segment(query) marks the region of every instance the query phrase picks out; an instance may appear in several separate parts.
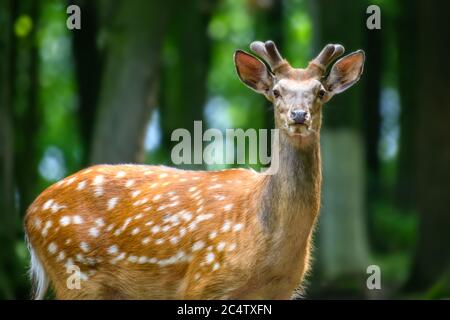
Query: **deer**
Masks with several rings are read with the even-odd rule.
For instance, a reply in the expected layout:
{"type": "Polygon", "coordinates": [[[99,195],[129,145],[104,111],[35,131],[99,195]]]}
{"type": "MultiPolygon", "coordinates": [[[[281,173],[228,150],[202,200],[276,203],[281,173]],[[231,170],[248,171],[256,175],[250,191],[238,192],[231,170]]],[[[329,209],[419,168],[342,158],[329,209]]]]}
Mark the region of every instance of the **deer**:
{"type": "Polygon", "coordinates": [[[322,123],[322,106],[335,95],[342,92],[357,82],[362,75],[365,58],[364,50],[357,50],[332,63],[344,53],[344,46],[337,44],[327,44],[305,69],[292,67],[281,55],[274,42],[253,41],[249,47],[255,55],[237,49],[234,54],[234,63],[238,77],[247,86],[273,103],[275,127],[279,132],[276,148],[279,152],[277,170],[271,174],[240,168],[217,171],[184,170],[163,166],[135,164],[97,165],[86,168],[50,186],[38,196],[28,209],[23,223],[31,258],[30,274],[34,285],[34,299],[44,299],[51,284],[56,299],[291,299],[302,286],[311,264],[312,239],[320,208],[321,180],[320,130],[322,123]],[[80,285],[75,288],[67,280],[76,274],[80,285]]]}

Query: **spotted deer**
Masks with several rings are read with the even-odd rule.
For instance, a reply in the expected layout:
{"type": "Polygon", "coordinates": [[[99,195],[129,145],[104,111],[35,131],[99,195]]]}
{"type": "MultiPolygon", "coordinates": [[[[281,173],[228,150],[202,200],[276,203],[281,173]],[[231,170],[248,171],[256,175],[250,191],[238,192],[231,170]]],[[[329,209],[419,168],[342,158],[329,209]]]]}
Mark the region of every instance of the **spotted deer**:
{"type": "Polygon", "coordinates": [[[365,56],[363,51],[359,50],[338,60],[327,74],[327,67],[345,51],[341,45],[328,44],[305,69],[293,68],[281,55],[272,41],[263,42],[257,41],[251,44],[251,50],[264,60],[267,65],[255,56],[240,50],[235,52],[234,59],[237,74],[244,84],[267,98],[274,106],[275,125],[279,132],[279,140],[272,150],[279,150],[277,171],[270,175],[242,169],[215,171],[187,171],[161,166],[135,165],[99,165],[88,168],[68,177],[46,189],[29,208],[24,221],[31,255],[31,274],[35,284],[35,299],[44,298],[50,282],[58,299],[286,299],[292,296],[301,283],[309,267],[311,240],[320,207],[321,163],[319,143],[323,104],[358,81],[362,73],[365,56]],[[78,274],[80,283],[78,288],[71,287],[67,279],[78,274]]]}

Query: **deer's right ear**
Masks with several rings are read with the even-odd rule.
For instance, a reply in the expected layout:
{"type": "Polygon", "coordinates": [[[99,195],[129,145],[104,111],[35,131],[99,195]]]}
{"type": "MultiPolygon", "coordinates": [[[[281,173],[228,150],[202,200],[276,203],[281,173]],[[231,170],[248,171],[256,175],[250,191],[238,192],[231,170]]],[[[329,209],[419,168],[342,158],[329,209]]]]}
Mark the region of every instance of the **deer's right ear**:
{"type": "Polygon", "coordinates": [[[264,63],[260,60],[252,55],[240,50],[237,50],[234,55],[234,60],[237,73],[242,82],[252,89],[259,93],[266,94],[271,87],[273,83],[273,77],[272,75],[264,63]]]}

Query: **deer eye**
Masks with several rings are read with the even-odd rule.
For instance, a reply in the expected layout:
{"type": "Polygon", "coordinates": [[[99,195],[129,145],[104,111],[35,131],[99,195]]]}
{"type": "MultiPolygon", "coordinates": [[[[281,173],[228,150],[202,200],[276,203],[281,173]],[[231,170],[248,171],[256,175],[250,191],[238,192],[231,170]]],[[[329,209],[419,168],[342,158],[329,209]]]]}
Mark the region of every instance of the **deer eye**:
{"type": "Polygon", "coordinates": [[[320,89],[318,93],[318,98],[321,99],[325,96],[326,91],[324,89],[320,89]]]}
{"type": "Polygon", "coordinates": [[[273,94],[275,98],[279,98],[280,97],[280,93],[279,90],[275,89],[273,90],[273,94]]]}

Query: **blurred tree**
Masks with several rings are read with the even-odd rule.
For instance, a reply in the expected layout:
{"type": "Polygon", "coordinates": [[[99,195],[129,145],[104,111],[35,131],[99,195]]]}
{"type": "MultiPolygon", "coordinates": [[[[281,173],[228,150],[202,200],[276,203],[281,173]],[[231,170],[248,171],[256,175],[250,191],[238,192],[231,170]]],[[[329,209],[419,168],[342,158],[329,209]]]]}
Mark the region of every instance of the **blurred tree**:
{"type": "Polygon", "coordinates": [[[447,60],[450,55],[450,47],[445,39],[448,39],[448,17],[450,13],[450,1],[440,2],[438,9],[434,2],[420,1],[417,7],[418,24],[417,43],[417,60],[412,64],[418,66],[417,74],[421,76],[417,78],[419,88],[417,121],[415,128],[419,133],[416,141],[418,149],[418,167],[417,202],[420,215],[419,236],[416,255],[408,287],[417,291],[430,288],[436,285],[446,288],[433,297],[447,297],[450,293],[450,251],[448,247],[450,240],[450,212],[448,204],[448,197],[450,193],[450,127],[448,121],[450,114],[447,89],[450,85],[450,65],[447,60]],[[446,281],[447,287],[443,286],[446,281]]]}
{"type": "Polygon", "coordinates": [[[175,11],[165,46],[165,67],[163,73],[163,84],[161,92],[161,109],[160,107],[163,146],[167,159],[169,159],[172,148],[177,142],[171,141],[171,133],[178,128],[184,128],[193,133],[193,127],[194,121],[204,121],[203,111],[207,96],[207,78],[210,65],[211,40],[208,34],[208,26],[217,1],[203,0],[194,0],[187,5],[181,4],[175,11]]]}
{"type": "Polygon", "coordinates": [[[15,33],[17,41],[17,48],[16,52],[17,60],[14,67],[16,76],[17,83],[14,100],[15,142],[15,173],[17,186],[19,194],[19,214],[24,215],[28,206],[35,197],[38,174],[37,168],[39,160],[37,149],[38,145],[37,133],[39,132],[41,115],[39,103],[39,61],[38,52],[37,29],[39,22],[39,14],[41,2],[37,0],[20,2],[18,6],[18,11],[20,14],[17,18],[15,24],[15,33]]]}
{"type": "Polygon", "coordinates": [[[82,29],[73,31],[73,48],[79,98],[78,119],[82,143],[82,161],[81,166],[88,165],[92,141],[95,116],[97,109],[98,97],[100,90],[101,77],[103,64],[103,60],[98,47],[98,41],[100,29],[100,19],[98,11],[98,2],[86,0],[78,0],[73,3],[80,6],[82,14],[82,29]]]}
{"type": "MultiPolygon", "coordinates": [[[[375,209],[373,205],[377,201],[380,194],[380,165],[379,149],[381,116],[380,113],[380,98],[382,78],[383,62],[382,56],[384,51],[383,45],[386,40],[384,38],[383,28],[370,30],[364,27],[364,47],[368,62],[365,66],[364,72],[364,76],[361,80],[364,85],[364,97],[365,105],[363,106],[364,110],[363,125],[365,152],[367,184],[366,193],[367,200],[366,204],[368,228],[371,240],[377,239],[373,236],[374,228],[374,219],[375,209]]],[[[383,14],[383,23],[385,23],[386,18],[383,14]]]]}
{"type": "Polygon", "coordinates": [[[418,132],[417,128],[418,98],[419,89],[418,85],[417,66],[417,55],[418,11],[417,9],[418,1],[414,0],[399,0],[400,7],[402,8],[402,12],[396,16],[397,40],[400,60],[398,64],[399,90],[401,106],[400,123],[400,135],[396,183],[395,201],[398,206],[403,209],[412,209],[417,205],[416,201],[417,175],[417,158],[418,154],[417,145],[418,132]]]}
{"type": "MultiPolygon", "coordinates": [[[[324,108],[324,128],[322,132],[323,170],[323,205],[319,222],[318,243],[318,261],[317,270],[321,275],[322,284],[326,285],[321,294],[334,294],[325,290],[334,290],[341,295],[348,290],[348,294],[360,294],[365,288],[365,278],[369,255],[365,218],[365,177],[364,154],[362,127],[362,110],[366,108],[366,104],[361,95],[363,86],[358,84],[346,92],[334,97],[324,108]]],[[[362,30],[365,26],[365,9],[362,2],[346,1],[333,2],[324,0],[310,2],[311,6],[313,21],[314,47],[317,54],[326,43],[342,43],[350,52],[362,47],[362,30]]]]}
{"type": "Polygon", "coordinates": [[[12,111],[12,105],[14,86],[14,74],[13,70],[14,62],[13,48],[14,44],[13,23],[13,0],[5,0],[0,2],[0,40],[0,78],[0,242],[2,245],[0,252],[0,298],[13,298],[14,287],[13,278],[8,277],[8,272],[15,269],[14,261],[10,258],[14,256],[14,239],[15,223],[17,219],[15,212],[14,199],[14,139],[12,111]]]}
{"type": "MultiPolygon", "coordinates": [[[[282,54],[284,51],[284,43],[283,4],[283,0],[278,0],[260,1],[248,0],[255,15],[255,40],[260,40],[265,41],[270,39],[274,41],[282,54]]],[[[274,128],[274,118],[270,101],[265,101],[267,111],[265,114],[265,128],[274,128]]],[[[271,148],[269,140],[268,144],[268,148],[271,148]]]]}
{"type": "Polygon", "coordinates": [[[98,109],[94,128],[91,163],[141,162],[144,158],[143,147],[143,140],[151,113],[156,103],[159,74],[162,41],[164,37],[169,16],[173,13],[173,1],[169,0],[163,3],[152,1],[116,1],[113,7],[109,1],[100,2],[100,10],[105,14],[109,12],[108,17],[109,24],[104,30],[104,42],[106,53],[104,71],[102,75],[98,109]]]}

